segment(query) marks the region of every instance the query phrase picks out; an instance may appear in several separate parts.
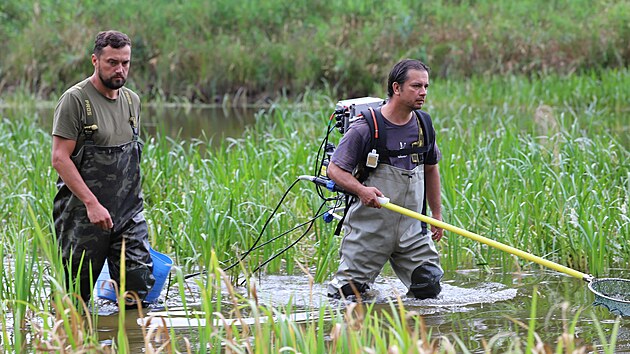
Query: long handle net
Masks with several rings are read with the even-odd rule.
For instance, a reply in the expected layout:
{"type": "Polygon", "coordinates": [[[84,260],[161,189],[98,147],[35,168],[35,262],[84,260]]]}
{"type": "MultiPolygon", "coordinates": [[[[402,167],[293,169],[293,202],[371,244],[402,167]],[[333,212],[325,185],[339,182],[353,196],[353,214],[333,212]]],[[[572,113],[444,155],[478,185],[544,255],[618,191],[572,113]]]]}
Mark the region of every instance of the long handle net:
{"type": "Polygon", "coordinates": [[[594,305],[606,307],[611,313],[622,316],[630,316],[630,280],[615,278],[604,278],[600,279],[596,279],[589,283],[589,288],[595,295],[594,305]]]}

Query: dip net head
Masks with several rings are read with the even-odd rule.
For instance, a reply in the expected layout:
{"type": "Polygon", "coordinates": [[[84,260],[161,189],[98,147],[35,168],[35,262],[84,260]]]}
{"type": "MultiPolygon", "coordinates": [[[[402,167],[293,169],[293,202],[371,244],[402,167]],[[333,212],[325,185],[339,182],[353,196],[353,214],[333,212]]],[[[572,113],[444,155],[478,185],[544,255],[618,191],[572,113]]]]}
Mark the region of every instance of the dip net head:
{"type": "Polygon", "coordinates": [[[601,279],[595,279],[589,283],[588,287],[595,295],[595,299],[593,304],[605,307],[613,314],[624,316],[630,316],[630,280],[614,278],[603,278],[601,279]]]}

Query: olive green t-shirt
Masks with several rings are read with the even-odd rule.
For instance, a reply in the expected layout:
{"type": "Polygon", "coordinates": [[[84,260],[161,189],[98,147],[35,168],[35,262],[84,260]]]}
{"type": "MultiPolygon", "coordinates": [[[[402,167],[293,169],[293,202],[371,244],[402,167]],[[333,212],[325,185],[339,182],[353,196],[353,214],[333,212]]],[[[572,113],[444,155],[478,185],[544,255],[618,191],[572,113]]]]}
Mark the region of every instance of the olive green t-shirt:
{"type": "Polygon", "coordinates": [[[88,78],[68,89],[60,98],[55,109],[52,134],[63,138],[77,141],[75,153],[82,147],[85,139],[83,132],[83,127],[86,120],[86,108],[81,89],[90,102],[94,124],[99,128],[93,134],[94,145],[103,146],[114,146],[123,144],[132,140],[133,132],[130,123],[130,116],[136,117],[139,127],[140,100],[137,94],[127,89],[131,96],[133,104],[132,113],[130,113],[130,106],[121,87],[118,98],[113,101],[99,93],[88,78]]]}

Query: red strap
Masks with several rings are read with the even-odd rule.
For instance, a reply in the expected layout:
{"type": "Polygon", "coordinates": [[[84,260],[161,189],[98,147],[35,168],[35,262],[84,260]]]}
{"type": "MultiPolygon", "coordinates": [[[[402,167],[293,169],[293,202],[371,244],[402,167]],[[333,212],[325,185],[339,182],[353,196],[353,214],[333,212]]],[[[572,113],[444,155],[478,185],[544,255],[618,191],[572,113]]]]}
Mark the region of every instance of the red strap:
{"type": "Polygon", "coordinates": [[[377,139],[378,139],[378,128],[377,121],[375,115],[375,113],[372,107],[369,107],[369,109],[371,113],[373,120],[375,129],[374,138],[377,139]]]}

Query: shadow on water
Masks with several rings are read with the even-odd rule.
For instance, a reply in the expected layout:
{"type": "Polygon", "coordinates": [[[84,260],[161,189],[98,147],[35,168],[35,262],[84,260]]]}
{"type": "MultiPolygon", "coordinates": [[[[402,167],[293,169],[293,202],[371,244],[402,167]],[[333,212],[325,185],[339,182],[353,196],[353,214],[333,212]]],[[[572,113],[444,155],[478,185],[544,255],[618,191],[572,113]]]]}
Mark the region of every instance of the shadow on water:
{"type": "MultiPolygon", "coordinates": [[[[406,289],[398,279],[390,276],[380,277],[364,301],[373,305],[376,311],[391,311],[390,303],[400,297],[407,312],[422,317],[426,325],[430,327],[432,337],[446,336],[450,338],[456,336],[463,341],[471,352],[482,351],[484,342],[494,339],[509,345],[509,337],[519,336],[524,339],[527,335],[527,330],[523,325],[528,325],[531,315],[532,294],[537,291],[536,331],[545,343],[556,343],[558,336],[567,331],[567,326],[577,311],[582,310],[576,329],[576,336],[588,343],[598,343],[599,338],[591,317],[591,308],[609,336],[615,317],[605,310],[592,305],[594,297],[584,281],[554,272],[546,271],[527,273],[501,273],[489,274],[471,270],[465,271],[447,272],[443,281],[443,290],[438,299],[417,300],[405,296],[406,289]],[[563,304],[570,306],[567,311],[563,310],[563,304]]],[[[326,295],[326,284],[309,284],[308,276],[271,275],[254,279],[259,304],[281,309],[291,304],[296,316],[291,318],[299,322],[308,320],[322,305],[342,309],[349,303],[336,300],[329,300],[326,295]]],[[[182,301],[176,297],[169,297],[165,303],[166,307],[148,311],[145,315],[162,320],[179,336],[195,338],[198,328],[206,325],[203,319],[199,320],[186,315],[181,309],[182,301]]],[[[137,313],[127,312],[126,331],[131,347],[143,348],[143,339],[137,313]]],[[[99,318],[100,339],[115,338],[118,324],[116,313],[99,318]]],[[[630,329],[623,327],[623,318],[617,341],[617,352],[624,350],[630,351],[630,329]]],[[[189,305],[198,298],[196,281],[190,279],[187,284],[187,301],[189,305]]],[[[172,296],[179,293],[175,286],[167,292],[172,296]]],[[[237,292],[246,295],[246,288],[236,288],[237,292]]],[[[623,277],[623,272],[619,270],[617,275],[609,275],[623,277]]]]}

